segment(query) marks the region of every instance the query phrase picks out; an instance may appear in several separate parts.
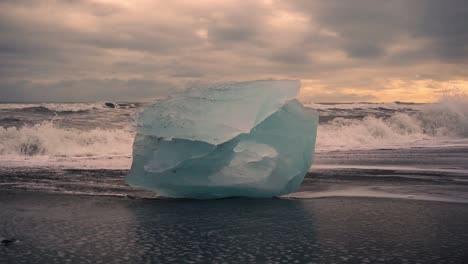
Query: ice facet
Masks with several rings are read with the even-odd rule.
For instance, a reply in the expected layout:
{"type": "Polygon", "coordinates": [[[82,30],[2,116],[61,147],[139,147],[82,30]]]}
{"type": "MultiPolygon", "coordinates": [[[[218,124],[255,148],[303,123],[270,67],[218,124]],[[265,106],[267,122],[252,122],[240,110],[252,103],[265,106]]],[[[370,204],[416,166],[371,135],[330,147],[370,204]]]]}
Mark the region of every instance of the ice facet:
{"type": "Polygon", "coordinates": [[[205,199],[238,196],[261,197],[271,197],[292,192],[300,185],[311,164],[314,150],[318,117],[316,111],[305,108],[295,99],[301,84],[297,81],[255,81],[250,82],[222,84],[200,89],[193,89],[146,107],[137,120],[138,129],[134,144],[133,162],[127,183],[155,191],[166,197],[192,198],[205,199]]]}
{"type": "Polygon", "coordinates": [[[300,88],[299,81],[284,80],[280,81],[259,81],[235,83],[217,84],[203,89],[197,88],[190,89],[183,93],[178,94],[168,99],[146,107],[139,119],[140,131],[144,134],[167,138],[177,138],[198,141],[202,141],[212,144],[220,144],[242,133],[247,133],[268,116],[280,108],[288,101],[296,97],[300,88]]]}

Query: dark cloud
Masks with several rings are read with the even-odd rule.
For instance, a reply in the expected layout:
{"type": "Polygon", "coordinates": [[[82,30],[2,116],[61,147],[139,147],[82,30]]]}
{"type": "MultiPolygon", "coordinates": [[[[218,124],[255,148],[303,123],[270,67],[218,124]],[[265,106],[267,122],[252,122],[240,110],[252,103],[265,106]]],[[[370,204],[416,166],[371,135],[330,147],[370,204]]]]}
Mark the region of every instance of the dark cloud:
{"type": "Polygon", "coordinates": [[[230,43],[234,43],[238,42],[247,41],[255,36],[255,31],[248,27],[243,28],[236,25],[225,25],[223,26],[213,27],[209,32],[208,36],[213,38],[217,41],[225,42],[229,44],[230,43]]]}
{"type": "Polygon", "coordinates": [[[271,57],[273,61],[275,61],[279,63],[284,63],[289,65],[293,64],[298,65],[303,65],[311,62],[311,61],[306,51],[298,49],[291,47],[292,48],[285,49],[281,49],[275,50],[271,57]]]}
{"type": "Polygon", "coordinates": [[[468,58],[468,28],[466,20],[468,16],[468,3],[463,0],[444,1],[430,0],[420,0],[413,3],[412,8],[419,18],[414,20],[413,32],[414,36],[427,38],[431,40],[433,44],[429,48],[445,59],[452,60],[462,60],[466,61],[468,58]]]}
{"type": "Polygon", "coordinates": [[[468,59],[468,28],[465,23],[468,16],[468,6],[465,0],[444,1],[432,0],[422,0],[408,1],[404,0],[378,1],[367,0],[345,1],[334,0],[326,1],[294,1],[292,7],[299,11],[311,16],[313,22],[327,29],[337,33],[339,37],[334,44],[346,51],[349,56],[359,58],[374,58],[389,55],[387,51],[392,44],[397,44],[403,36],[415,39],[422,38],[428,41],[427,45],[416,48],[415,53],[424,53],[432,58],[434,53],[439,55],[439,59],[449,60],[456,59],[464,60],[468,59]]]}
{"type": "Polygon", "coordinates": [[[354,100],[374,98],[341,91],[341,87],[370,87],[388,78],[409,79],[419,76],[430,76],[435,80],[447,80],[466,77],[468,57],[468,28],[466,24],[468,9],[465,0],[440,1],[436,0],[400,0],[384,1],[364,0],[342,1],[338,0],[318,1],[300,0],[284,2],[280,1],[188,2],[169,1],[129,2],[109,2],[89,0],[37,1],[0,1],[0,101],[37,100],[90,100],[139,99],[165,93],[188,84],[270,78],[292,78],[320,80],[329,90],[327,98],[343,97],[354,100]]]}
{"type": "Polygon", "coordinates": [[[162,82],[153,80],[135,79],[122,80],[120,79],[78,79],[47,83],[37,83],[23,80],[12,82],[1,82],[0,98],[7,98],[11,102],[27,101],[32,102],[63,102],[86,101],[104,101],[109,100],[113,101],[124,100],[150,100],[160,96],[165,96],[176,91],[175,84],[168,82],[162,82]]]}
{"type": "Polygon", "coordinates": [[[294,8],[312,17],[312,22],[317,24],[321,27],[337,34],[337,38],[333,40],[335,45],[346,52],[350,57],[365,58],[373,58],[385,55],[385,46],[391,41],[397,38],[404,33],[404,26],[408,16],[407,10],[403,1],[398,0],[392,1],[376,1],[368,0],[346,1],[331,0],[331,1],[305,1],[295,1],[294,8]]]}

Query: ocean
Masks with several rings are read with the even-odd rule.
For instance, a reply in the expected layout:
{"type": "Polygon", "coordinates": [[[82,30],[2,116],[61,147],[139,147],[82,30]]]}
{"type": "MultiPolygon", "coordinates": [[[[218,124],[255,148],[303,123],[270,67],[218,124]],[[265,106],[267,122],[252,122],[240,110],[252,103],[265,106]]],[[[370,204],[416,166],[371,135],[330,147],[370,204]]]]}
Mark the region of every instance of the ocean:
{"type": "Polygon", "coordinates": [[[320,116],[314,161],[300,188],[294,193],[273,199],[257,199],[235,198],[212,200],[165,199],[153,193],[126,185],[124,180],[132,161],[132,144],[135,132],[135,118],[145,104],[131,102],[0,104],[0,263],[468,263],[468,257],[468,119],[468,101],[453,96],[432,104],[399,103],[305,104],[318,110],[320,116]]]}
{"type": "MultiPolygon", "coordinates": [[[[305,104],[310,108],[318,110],[320,117],[314,163],[301,188],[287,197],[304,198],[334,196],[384,196],[427,200],[468,201],[467,189],[468,181],[468,103],[464,97],[451,96],[433,104],[393,103],[305,104]]],[[[124,196],[133,195],[156,196],[125,185],[123,179],[132,162],[132,144],[135,132],[135,118],[145,104],[132,102],[97,102],[84,103],[0,104],[0,188],[6,190],[29,190],[45,192],[124,196]]]]}

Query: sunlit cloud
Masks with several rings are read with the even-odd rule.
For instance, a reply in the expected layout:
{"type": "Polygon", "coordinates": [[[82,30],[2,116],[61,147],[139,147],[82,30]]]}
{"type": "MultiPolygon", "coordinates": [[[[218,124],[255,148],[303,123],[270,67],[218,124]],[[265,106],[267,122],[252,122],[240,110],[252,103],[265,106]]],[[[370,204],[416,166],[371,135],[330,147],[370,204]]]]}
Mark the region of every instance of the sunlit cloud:
{"type": "Polygon", "coordinates": [[[385,4],[364,0],[346,2],[338,1],[213,1],[158,1],[140,0],[132,1],[90,0],[68,1],[23,1],[0,1],[0,97],[0,101],[38,100],[46,97],[53,101],[68,100],[95,100],[97,94],[101,98],[116,96],[115,80],[127,91],[121,93],[121,100],[134,100],[167,94],[185,87],[214,82],[278,78],[301,79],[303,84],[302,98],[315,101],[435,101],[441,91],[455,83],[461,90],[466,89],[466,73],[468,69],[468,29],[463,22],[468,14],[462,0],[445,4],[441,1],[393,1],[385,4]],[[81,93],[78,88],[81,82],[84,86],[97,85],[85,93],[81,93]],[[133,87],[134,80],[139,80],[138,86],[133,87]]]}

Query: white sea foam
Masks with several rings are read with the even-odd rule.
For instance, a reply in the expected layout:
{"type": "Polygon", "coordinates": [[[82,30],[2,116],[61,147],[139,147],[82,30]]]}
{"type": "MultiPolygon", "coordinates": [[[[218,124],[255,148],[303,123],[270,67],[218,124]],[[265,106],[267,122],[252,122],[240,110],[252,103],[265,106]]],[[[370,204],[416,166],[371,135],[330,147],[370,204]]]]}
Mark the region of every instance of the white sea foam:
{"type": "Polygon", "coordinates": [[[319,110],[333,110],[338,109],[342,110],[365,109],[373,109],[382,108],[395,110],[402,109],[411,109],[418,110],[424,106],[424,104],[401,103],[397,103],[393,102],[394,103],[339,103],[335,104],[331,103],[327,104],[315,103],[307,103],[303,104],[307,107],[312,108],[319,110]]]}
{"type": "MultiPolygon", "coordinates": [[[[413,106],[408,104],[412,109],[418,108],[417,112],[405,112],[398,111],[389,117],[381,117],[375,116],[371,113],[362,119],[337,117],[319,126],[316,151],[322,152],[340,150],[394,148],[458,145],[468,143],[468,96],[449,96],[441,99],[440,103],[413,106]]],[[[104,128],[96,128],[87,130],[60,127],[51,122],[44,122],[33,126],[11,127],[0,127],[0,167],[6,159],[11,164],[18,164],[26,160],[31,163],[44,163],[53,164],[57,161],[72,161],[78,168],[80,163],[95,163],[99,167],[108,167],[105,163],[115,163],[117,159],[123,158],[122,167],[129,166],[134,135],[128,128],[114,129],[104,128]]],[[[68,111],[96,107],[102,103],[94,104],[59,104],[55,110],[68,111]]],[[[354,104],[356,106],[374,108],[375,104],[354,104]]],[[[349,112],[353,108],[353,104],[345,104],[349,112]]],[[[392,106],[399,107],[401,104],[387,104],[387,109],[392,106]]],[[[53,104],[46,104],[49,109],[54,108],[53,104]]],[[[337,108],[342,105],[333,105],[337,108]]]]}
{"type": "Polygon", "coordinates": [[[468,203],[468,197],[467,192],[449,189],[448,190],[438,185],[417,186],[411,185],[401,185],[399,186],[346,186],[342,188],[333,189],[322,191],[305,191],[292,193],[281,197],[287,199],[313,199],[331,197],[363,197],[386,198],[406,199],[428,201],[450,202],[459,203],[468,203]]]}
{"type": "Polygon", "coordinates": [[[97,102],[95,103],[49,103],[27,104],[16,104],[12,103],[0,104],[0,110],[7,110],[24,109],[40,107],[46,108],[51,111],[62,112],[78,112],[91,110],[96,109],[105,109],[105,102],[97,102]]]}
{"type": "Polygon", "coordinates": [[[448,96],[441,99],[439,103],[435,104],[419,105],[419,111],[411,114],[398,112],[394,114],[389,118],[377,117],[373,115],[369,115],[361,119],[357,119],[335,118],[329,122],[320,125],[318,130],[317,147],[318,151],[361,149],[398,148],[417,146],[431,146],[452,139],[462,139],[468,137],[468,98],[465,96],[448,96]]]}
{"type": "Polygon", "coordinates": [[[32,126],[27,126],[19,128],[12,127],[6,128],[0,127],[0,155],[48,156],[73,156],[77,157],[82,156],[112,155],[127,154],[131,152],[131,146],[133,139],[132,133],[123,129],[117,130],[107,130],[99,128],[86,131],[69,128],[60,128],[56,126],[51,122],[46,122],[32,126]]]}

